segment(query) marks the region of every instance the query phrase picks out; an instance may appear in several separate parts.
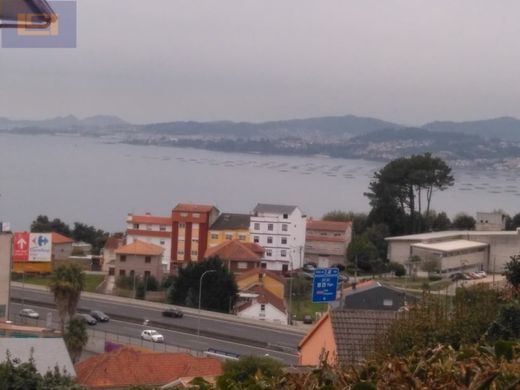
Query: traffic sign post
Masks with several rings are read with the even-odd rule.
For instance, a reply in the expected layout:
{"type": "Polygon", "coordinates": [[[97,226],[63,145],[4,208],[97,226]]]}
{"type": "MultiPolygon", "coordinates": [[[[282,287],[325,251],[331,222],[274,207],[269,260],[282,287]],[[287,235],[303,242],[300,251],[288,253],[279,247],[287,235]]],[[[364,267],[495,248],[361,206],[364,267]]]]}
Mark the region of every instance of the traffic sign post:
{"type": "Polygon", "coordinates": [[[339,270],[336,268],[317,268],[314,273],[312,293],[312,302],[316,303],[336,301],[337,293],[337,289],[339,270]]]}

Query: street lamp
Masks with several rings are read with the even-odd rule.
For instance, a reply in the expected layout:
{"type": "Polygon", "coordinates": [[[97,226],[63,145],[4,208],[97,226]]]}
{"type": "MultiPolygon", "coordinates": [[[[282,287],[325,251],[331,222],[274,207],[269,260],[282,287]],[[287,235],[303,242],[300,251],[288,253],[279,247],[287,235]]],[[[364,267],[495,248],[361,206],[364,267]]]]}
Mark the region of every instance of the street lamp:
{"type": "Polygon", "coordinates": [[[209,273],[216,272],[216,270],[208,270],[204,272],[203,272],[200,278],[199,283],[199,290],[198,309],[198,316],[197,335],[197,341],[199,341],[200,337],[200,326],[201,308],[202,288],[202,282],[205,275],[209,273]]]}

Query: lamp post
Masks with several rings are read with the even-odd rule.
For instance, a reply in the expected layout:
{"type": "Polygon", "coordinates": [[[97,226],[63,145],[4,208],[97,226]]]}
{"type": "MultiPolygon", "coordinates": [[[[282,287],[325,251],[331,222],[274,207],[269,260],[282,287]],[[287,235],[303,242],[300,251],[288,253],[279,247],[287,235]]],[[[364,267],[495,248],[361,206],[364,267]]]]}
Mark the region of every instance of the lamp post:
{"type": "Polygon", "coordinates": [[[202,282],[205,275],[209,273],[216,272],[216,270],[208,270],[204,272],[203,272],[200,278],[199,283],[199,290],[198,309],[198,315],[197,334],[197,341],[199,341],[200,337],[200,324],[201,308],[202,288],[202,282]]]}

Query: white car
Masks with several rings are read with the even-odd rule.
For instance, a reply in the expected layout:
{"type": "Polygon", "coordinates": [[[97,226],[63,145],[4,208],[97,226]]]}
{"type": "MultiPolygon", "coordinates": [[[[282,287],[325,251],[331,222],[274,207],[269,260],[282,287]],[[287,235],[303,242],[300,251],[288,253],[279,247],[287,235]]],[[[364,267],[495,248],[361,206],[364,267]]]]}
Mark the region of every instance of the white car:
{"type": "Polygon", "coordinates": [[[32,309],[26,308],[27,309],[23,309],[19,312],[19,316],[24,317],[35,319],[39,319],[39,313],[32,309]]]}
{"type": "Polygon", "coordinates": [[[141,338],[144,340],[160,343],[164,342],[164,338],[161,334],[154,330],[143,330],[141,334],[141,338]]]}

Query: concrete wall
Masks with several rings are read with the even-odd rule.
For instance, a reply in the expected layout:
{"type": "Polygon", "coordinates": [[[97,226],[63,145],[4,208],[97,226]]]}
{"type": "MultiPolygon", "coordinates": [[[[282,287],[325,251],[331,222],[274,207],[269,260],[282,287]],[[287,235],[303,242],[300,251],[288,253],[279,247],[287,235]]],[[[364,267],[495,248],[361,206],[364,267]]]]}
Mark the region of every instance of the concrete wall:
{"type": "Polygon", "coordinates": [[[8,316],[8,310],[10,286],[11,261],[12,237],[11,233],[0,233],[0,321],[3,322],[7,320],[8,316]]]}

